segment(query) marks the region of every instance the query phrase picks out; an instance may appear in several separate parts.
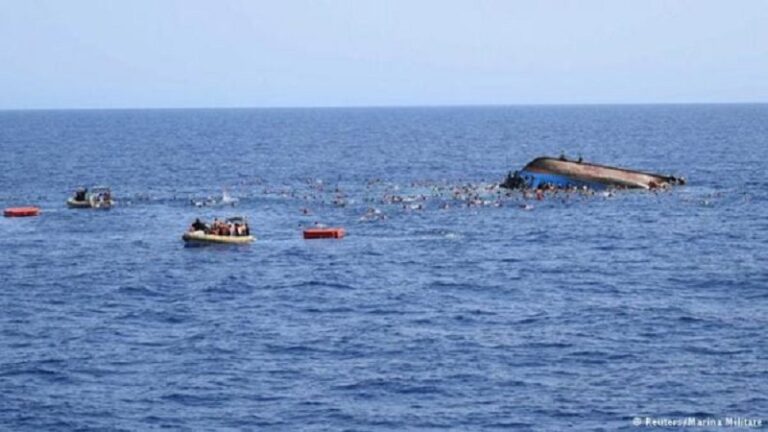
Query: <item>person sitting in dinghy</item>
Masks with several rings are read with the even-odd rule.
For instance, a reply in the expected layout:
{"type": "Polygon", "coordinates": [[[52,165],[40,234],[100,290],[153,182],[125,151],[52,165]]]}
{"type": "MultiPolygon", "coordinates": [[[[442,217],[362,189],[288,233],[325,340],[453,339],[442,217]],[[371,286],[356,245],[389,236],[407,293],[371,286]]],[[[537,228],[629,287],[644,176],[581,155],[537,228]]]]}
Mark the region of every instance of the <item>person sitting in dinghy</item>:
{"type": "Polygon", "coordinates": [[[74,200],[77,201],[86,201],[87,188],[80,188],[75,191],[74,200]]]}
{"type": "Polygon", "coordinates": [[[248,236],[250,235],[249,228],[247,223],[237,222],[234,224],[233,235],[236,236],[248,236]]]}
{"type": "Polygon", "coordinates": [[[196,219],[192,224],[190,228],[190,231],[207,231],[208,229],[207,225],[204,223],[198,218],[196,218],[196,219]]]}
{"type": "Polygon", "coordinates": [[[235,223],[234,226],[233,235],[238,236],[248,236],[249,234],[248,225],[243,223],[235,223]]]}

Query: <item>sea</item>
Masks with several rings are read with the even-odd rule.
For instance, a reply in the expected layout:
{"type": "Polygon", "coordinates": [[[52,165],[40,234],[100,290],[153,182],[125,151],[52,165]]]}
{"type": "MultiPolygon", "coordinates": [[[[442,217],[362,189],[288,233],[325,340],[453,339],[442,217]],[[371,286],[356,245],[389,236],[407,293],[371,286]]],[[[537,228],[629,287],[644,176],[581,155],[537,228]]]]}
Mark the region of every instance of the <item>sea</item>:
{"type": "MultiPolygon", "coordinates": [[[[0,219],[0,431],[313,431],[636,430],[670,421],[743,419],[768,424],[768,104],[366,108],[0,111],[0,207],[39,206],[40,217],[0,219]],[[549,193],[542,200],[497,188],[506,175],[541,155],[559,156],[686,177],[688,184],[667,190],[549,193]],[[185,247],[181,237],[193,220],[246,216],[257,240],[246,246],[185,247]],[[116,203],[111,210],[70,210],[65,203],[77,187],[110,186],[116,203]],[[303,240],[305,227],[344,227],[347,236],[337,240],[303,240]]],[[[695,430],[719,430],[710,422],[695,430]]]]}

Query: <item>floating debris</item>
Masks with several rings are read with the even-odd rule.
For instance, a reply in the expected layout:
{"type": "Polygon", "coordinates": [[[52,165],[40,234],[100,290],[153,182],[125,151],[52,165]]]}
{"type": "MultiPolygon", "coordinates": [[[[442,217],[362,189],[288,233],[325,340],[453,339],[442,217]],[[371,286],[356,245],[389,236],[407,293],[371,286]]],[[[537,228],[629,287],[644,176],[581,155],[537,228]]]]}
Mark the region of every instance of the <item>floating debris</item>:
{"type": "Polygon", "coordinates": [[[210,196],[204,199],[196,199],[194,198],[190,200],[191,204],[196,207],[224,207],[229,206],[234,207],[239,203],[239,199],[230,195],[226,190],[223,190],[221,196],[219,197],[210,196]]]}

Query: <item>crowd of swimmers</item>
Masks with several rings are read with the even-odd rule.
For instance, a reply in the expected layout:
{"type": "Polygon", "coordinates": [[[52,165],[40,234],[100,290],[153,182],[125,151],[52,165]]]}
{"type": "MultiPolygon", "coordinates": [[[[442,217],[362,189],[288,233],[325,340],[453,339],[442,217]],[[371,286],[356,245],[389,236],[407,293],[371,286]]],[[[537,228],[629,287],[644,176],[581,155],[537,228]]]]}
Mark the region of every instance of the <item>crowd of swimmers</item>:
{"type": "Polygon", "coordinates": [[[300,202],[299,211],[302,216],[309,217],[315,214],[314,208],[349,207],[357,203],[362,204],[358,221],[369,222],[386,220],[395,212],[414,213],[436,209],[442,210],[457,209],[473,209],[510,206],[530,210],[534,208],[531,201],[557,200],[564,203],[578,199],[587,199],[591,197],[612,198],[619,187],[611,188],[601,191],[586,187],[573,187],[564,188],[549,184],[542,184],[537,188],[506,189],[495,183],[473,182],[415,181],[404,184],[398,184],[376,179],[371,179],[362,184],[360,188],[348,185],[353,190],[349,190],[341,185],[330,186],[319,180],[307,180],[304,187],[293,187],[285,185],[276,188],[264,187],[262,194],[300,202]]]}
{"type": "MultiPolygon", "coordinates": [[[[614,190],[620,187],[600,191],[585,187],[573,187],[564,188],[549,184],[541,184],[538,188],[506,189],[496,183],[474,182],[450,182],[443,180],[422,180],[399,184],[377,179],[369,179],[359,186],[338,184],[329,184],[319,179],[305,179],[302,185],[290,185],[270,186],[263,183],[261,193],[266,196],[270,196],[283,200],[296,201],[299,214],[305,218],[314,217],[320,208],[340,208],[359,207],[358,222],[373,222],[387,220],[396,212],[417,213],[431,210],[497,208],[510,206],[529,210],[533,210],[533,201],[560,201],[564,203],[577,199],[587,199],[591,197],[609,198],[614,196],[614,190]]],[[[230,225],[219,223],[217,227],[205,228],[211,231],[232,232],[234,228],[230,225]]]]}
{"type": "Polygon", "coordinates": [[[225,236],[249,236],[250,234],[249,226],[246,222],[234,221],[223,221],[216,219],[209,225],[197,218],[191,225],[189,230],[190,232],[201,231],[208,235],[225,236]]]}

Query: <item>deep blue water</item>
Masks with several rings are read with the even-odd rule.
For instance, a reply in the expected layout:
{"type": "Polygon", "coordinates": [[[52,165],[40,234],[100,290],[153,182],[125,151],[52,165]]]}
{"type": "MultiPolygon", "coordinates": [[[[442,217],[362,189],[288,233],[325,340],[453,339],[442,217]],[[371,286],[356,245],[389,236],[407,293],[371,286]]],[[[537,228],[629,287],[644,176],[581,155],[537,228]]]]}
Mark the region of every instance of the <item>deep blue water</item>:
{"type": "Polygon", "coordinates": [[[0,112],[0,207],[34,204],[44,209],[41,218],[0,219],[0,429],[17,431],[62,430],[633,430],[633,416],[768,417],[768,178],[768,105],[701,105],[364,109],[46,111],[0,112]],[[500,194],[491,185],[536,156],[563,152],[593,161],[686,176],[689,185],[662,193],[621,192],[613,196],[558,196],[539,201],[500,194]],[[248,247],[185,248],[179,237],[194,218],[239,214],[249,216],[257,241],[248,247]],[[110,211],[68,210],[64,202],[75,186],[109,184],[119,204],[110,211]],[[316,222],[346,227],[349,236],[339,241],[303,241],[300,228],[316,222]],[[220,194],[223,188],[241,200],[236,208],[195,208],[189,199],[220,194]],[[484,205],[467,205],[466,190],[476,191],[484,205]],[[369,207],[381,212],[375,220],[361,220],[369,207]]]}

